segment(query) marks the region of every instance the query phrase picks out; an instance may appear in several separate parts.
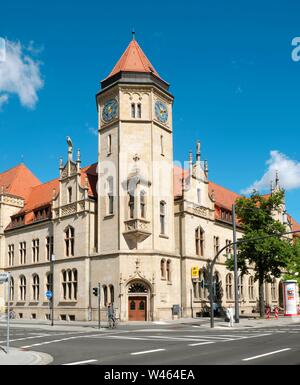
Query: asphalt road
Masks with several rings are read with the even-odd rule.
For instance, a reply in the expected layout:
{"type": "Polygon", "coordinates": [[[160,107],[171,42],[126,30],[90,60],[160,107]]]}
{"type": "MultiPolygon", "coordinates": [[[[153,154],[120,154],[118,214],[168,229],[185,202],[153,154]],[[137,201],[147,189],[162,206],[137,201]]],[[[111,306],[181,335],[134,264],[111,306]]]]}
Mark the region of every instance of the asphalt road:
{"type": "MultiPolygon", "coordinates": [[[[279,365],[283,364],[294,365],[300,365],[300,324],[295,324],[284,327],[255,328],[243,329],[217,328],[213,330],[199,326],[188,324],[180,324],[176,325],[163,325],[136,327],[121,327],[115,330],[89,331],[76,332],[70,331],[51,331],[28,327],[11,327],[11,346],[20,348],[48,353],[53,356],[54,360],[52,364],[61,365],[69,364],[74,365],[86,364],[93,365],[206,365],[212,364],[231,365],[279,365]]],[[[0,344],[5,344],[6,327],[0,326],[0,344]]]]}

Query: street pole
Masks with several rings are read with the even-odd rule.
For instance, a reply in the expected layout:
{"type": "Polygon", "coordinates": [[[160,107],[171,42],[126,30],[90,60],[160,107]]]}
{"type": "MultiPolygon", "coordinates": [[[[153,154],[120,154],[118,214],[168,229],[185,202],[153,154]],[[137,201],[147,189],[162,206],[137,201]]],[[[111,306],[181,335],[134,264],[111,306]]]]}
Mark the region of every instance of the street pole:
{"type": "Polygon", "coordinates": [[[10,331],[10,305],[11,297],[10,293],[11,275],[12,274],[8,273],[8,278],[7,282],[8,292],[7,296],[8,300],[7,311],[7,342],[6,353],[9,353],[9,349],[10,331]]]}
{"type": "Polygon", "coordinates": [[[100,330],[101,324],[101,314],[100,310],[101,300],[101,285],[99,281],[98,286],[98,327],[100,330]]]}
{"type": "Polygon", "coordinates": [[[236,233],[236,219],[235,204],[233,204],[232,207],[232,217],[233,237],[233,243],[234,263],[234,288],[235,296],[234,294],[235,302],[235,323],[239,323],[239,302],[238,281],[238,276],[237,255],[237,247],[236,238],[237,240],[236,233]]]}
{"type": "Polygon", "coordinates": [[[52,254],[51,256],[50,267],[50,272],[52,279],[52,298],[50,299],[51,309],[50,317],[51,319],[51,326],[54,326],[54,267],[55,255],[52,254]]]}
{"type": "Polygon", "coordinates": [[[191,313],[192,319],[193,317],[193,302],[192,293],[192,289],[190,289],[190,299],[191,313]]]}

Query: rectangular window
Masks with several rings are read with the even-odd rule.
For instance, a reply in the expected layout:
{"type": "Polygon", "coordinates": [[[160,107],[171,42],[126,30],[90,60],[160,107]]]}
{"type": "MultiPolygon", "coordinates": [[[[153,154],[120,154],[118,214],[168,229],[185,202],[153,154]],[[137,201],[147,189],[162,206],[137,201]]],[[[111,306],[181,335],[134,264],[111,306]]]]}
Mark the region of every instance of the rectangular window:
{"type": "Polygon", "coordinates": [[[164,155],[164,139],[162,134],[160,137],[160,143],[161,151],[161,155],[164,155]]]}
{"type": "Polygon", "coordinates": [[[39,261],[39,239],[36,239],[32,241],[32,257],[33,263],[35,263],[39,261]]]}
{"type": "Polygon", "coordinates": [[[141,105],[140,102],[137,106],[137,118],[141,118],[141,105]]]}
{"type": "Polygon", "coordinates": [[[131,106],[131,117],[134,118],[136,117],[135,108],[135,103],[132,103],[131,106]]]}
{"type": "Polygon", "coordinates": [[[26,262],[26,242],[20,242],[19,245],[19,250],[20,264],[25,264],[26,262]]]}
{"type": "Polygon", "coordinates": [[[107,182],[108,184],[108,214],[110,215],[114,213],[114,204],[113,187],[113,179],[111,178],[109,178],[107,182]]]}
{"type": "Polygon", "coordinates": [[[8,245],[8,260],[9,266],[13,266],[14,264],[14,246],[15,245],[12,244],[8,245]]]}
{"type": "Polygon", "coordinates": [[[51,259],[51,257],[53,253],[53,236],[49,237],[50,236],[46,237],[46,257],[47,261],[50,261],[51,259]]]}
{"type": "Polygon", "coordinates": [[[68,189],[68,203],[72,203],[72,189],[70,186],[68,189]]]}
{"type": "Polygon", "coordinates": [[[165,233],[165,202],[161,202],[160,205],[160,232],[163,236],[165,233]]]}
{"type": "Polygon", "coordinates": [[[110,155],[111,153],[111,135],[108,135],[107,140],[107,155],[110,155]]]}
{"type": "Polygon", "coordinates": [[[201,204],[201,190],[199,187],[197,190],[197,200],[198,204],[201,204]]]}
{"type": "Polygon", "coordinates": [[[219,237],[216,237],[215,235],[214,240],[214,255],[216,255],[219,251],[219,237]]]}
{"type": "Polygon", "coordinates": [[[129,207],[130,215],[130,219],[133,219],[134,217],[134,207],[135,199],[134,195],[130,194],[129,197],[129,207]]]}

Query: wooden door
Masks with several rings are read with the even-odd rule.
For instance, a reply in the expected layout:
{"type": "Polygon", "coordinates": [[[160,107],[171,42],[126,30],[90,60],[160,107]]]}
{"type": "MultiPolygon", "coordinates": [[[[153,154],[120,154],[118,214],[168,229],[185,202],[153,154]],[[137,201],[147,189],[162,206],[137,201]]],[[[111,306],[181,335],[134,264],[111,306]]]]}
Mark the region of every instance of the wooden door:
{"type": "Polygon", "coordinates": [[[129,321],[146,321],[147,317],[146,315],[147,313],[147,298],[145,297],[129,297],[128,300],[128,310],[129,318],[128,316],[129,321]]]}

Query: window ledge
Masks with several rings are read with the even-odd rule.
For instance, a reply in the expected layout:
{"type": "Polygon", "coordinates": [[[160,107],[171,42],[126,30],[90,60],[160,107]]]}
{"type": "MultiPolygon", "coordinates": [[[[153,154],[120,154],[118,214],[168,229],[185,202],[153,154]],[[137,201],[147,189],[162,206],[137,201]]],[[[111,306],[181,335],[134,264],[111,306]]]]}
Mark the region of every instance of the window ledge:
{"type": "Polygon", "coordinates": [[[168,280],[167,285],[172,285],[172,283],[173,282],[169,281],[168,280]]]}
{"type": "Polygon", "coordinates": [[[109,152],[105,155],[108,157],[113,153],[109,152]]]}
{"type": "Polygon", "coordinates": [[[169,239],[169,236],[168,236],[164,234],[160,234],[159,236],[160,238],[169,239]]]}
{"type": "Polygon", "coordinates": [[[108,214],[106,215],[105,215],[103,219],[105,219],[103,220],[109,219],[113,217],[114,217],[115,214],[108,214]]]}

